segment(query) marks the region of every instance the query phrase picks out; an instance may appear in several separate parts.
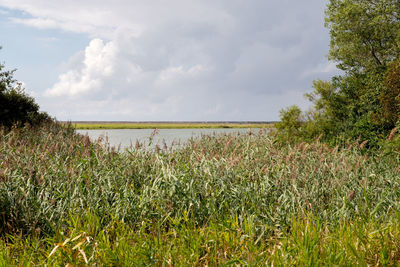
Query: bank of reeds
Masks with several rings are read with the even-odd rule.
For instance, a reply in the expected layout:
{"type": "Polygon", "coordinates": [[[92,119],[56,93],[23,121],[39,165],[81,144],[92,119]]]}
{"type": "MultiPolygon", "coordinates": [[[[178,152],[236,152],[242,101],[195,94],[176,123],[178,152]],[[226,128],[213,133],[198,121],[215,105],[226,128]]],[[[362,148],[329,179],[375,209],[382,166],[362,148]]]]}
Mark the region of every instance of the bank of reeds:
{"type": "Polygon", "coordinates": [[[362,149],[365,143],[355,143],[342,147],[331,148],[318,141],[290,146],[279,145],[264,132],[244,135],[206,136],[189,142],[185,147],[170,151],[145,152],[133,149],[123,152],[91,142],[88,137],[78,135],[71,129],[53,124],[37,128],[24,128],[1,132],[0,147],[0,224],[1,229],[0,260],[8,263],[57,264],[77,263],[182,265],[252,264],[345,265],[352,262],[376,265],[394,262],[399,259],[400,216],[398,212],[400,195],[400,164],[394,156],[376,152],[370,154],[362,149]]]}

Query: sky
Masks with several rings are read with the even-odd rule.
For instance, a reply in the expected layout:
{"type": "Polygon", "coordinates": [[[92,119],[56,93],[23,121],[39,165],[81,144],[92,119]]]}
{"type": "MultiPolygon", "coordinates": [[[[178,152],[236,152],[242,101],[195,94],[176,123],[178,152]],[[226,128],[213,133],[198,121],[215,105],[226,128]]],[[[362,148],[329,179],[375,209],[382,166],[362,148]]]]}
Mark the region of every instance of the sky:
{"type": "Polygon", "coordinates": [[[28,94],[34,97],[42,109],[59,120],[136,121],[274,121],[279,119],[279,110],[294,104],[305,110],[312,106],[302,95],[312,90],[312,81],[316,79],[328,79],[338,73],[335,63],[328,61],[329,41],[329,32],[324,26],[324,11],[328,1],[319,0],[296,1],[292,0],[114,0],[0,0],[0,60],[9,69],[16,68],[15,78],[22,82],[28,94]]]}

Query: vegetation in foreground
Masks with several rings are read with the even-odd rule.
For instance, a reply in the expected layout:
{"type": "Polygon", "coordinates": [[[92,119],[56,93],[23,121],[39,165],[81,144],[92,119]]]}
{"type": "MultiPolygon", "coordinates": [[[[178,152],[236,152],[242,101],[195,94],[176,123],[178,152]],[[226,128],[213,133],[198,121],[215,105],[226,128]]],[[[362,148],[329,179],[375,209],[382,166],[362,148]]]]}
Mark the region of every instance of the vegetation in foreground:
{"type": "Polygon", "coordinates": [[[97,123],[77,123],[73,122],[71,124],[73,128],[78,129],[185,129],[218,128],[273,128],[273,123],[172,123],[139,123],[132,123],[128,122],[124,123],[109,122],[97,123]]]}
{"type": "Polygon", "coordinates": [[[90,142],[88,138],[77,134],[70,128],[50,124],[37,128],[25,127],[2,132],[0,143],[0,206],[1,246],[0,261],[6,264],[41,265],[77,264],[81,263],[127,265],[133,264],[212,265],[235,263],[246,264],[349,265],[353,263],[380,265],[396,262],[400,257],[400,215],[399,211],[400,185],[399,151],[389,145],[399,140],[394,134],[386,143],[386,152],[369,154],[363,149],[364,143],[350,143],[342,148],[332,148],[318,141],[290,146],[277,143],[265,133],[246,135],[204,136],[200,139],[190,141],[185,148],[157,153],[132,150],[117,153],[114,149],[90,142]]]}
{"type": "Polygon", "coordinates": [[[87,136],[77,135],[71,127],[52,123],[46,114],[39,112],[37,105],[12,78],[12,71],[0,72],[0,122],[4,125],[0,137],[0,260],[3,265],[101,265],[221,265],[225,264],[322,266],[353,265],[395,265],[400,259],[400,189],[400,138],[396,132],[400,124],[399,4],[396,0],[369,1],[365,0],[331,0],[328,5],[326,22],[331,34],[331,57],[345,73],[328,81],[314,81],[314,92],[306,96],[315,104],[314,109],[304,114],[297,106],[281,111],[282,122],[277,124],[276,138],[263,132],[247,135],[204,136],[179,149],[154,151],[130,150],[120,153],[114,149],[90,142],[87,136]],[[27,126],[10,128],[15,123],[27,126]]]}

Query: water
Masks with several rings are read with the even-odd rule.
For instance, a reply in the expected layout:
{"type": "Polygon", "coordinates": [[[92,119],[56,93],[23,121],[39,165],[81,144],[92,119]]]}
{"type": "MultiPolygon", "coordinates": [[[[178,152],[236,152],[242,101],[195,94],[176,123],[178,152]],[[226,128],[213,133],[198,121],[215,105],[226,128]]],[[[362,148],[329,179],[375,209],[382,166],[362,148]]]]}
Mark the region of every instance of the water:
{"type": "MultiPolygon", "coordinates": [[[[225,134],[230,134],[234,135],[240,133],[249,133],[250,129],[242,128],[220,128],[216,129],[159,129],[157,134],[154,135],[151,144],[150,142],[150,138],[155,129],[124,129],[90,130],[77,130],[77,132],[84,135],[88,134],[89,138],[93,141],[95,141],[102,137],[104,143],[107,140],[110,145],[116,147],[120,146],[122,150],[131,146],[135,147],[137,141],[142,144],[144,148],[153,149],[157,144],[160,148],[164,148],[164,142],[167,148],[178,147],[184,144],[192,137],[199,137],[202,135],[225,134]]],[[[260,129],[259,128],[251,129],[256,134],[260,129]]]]}

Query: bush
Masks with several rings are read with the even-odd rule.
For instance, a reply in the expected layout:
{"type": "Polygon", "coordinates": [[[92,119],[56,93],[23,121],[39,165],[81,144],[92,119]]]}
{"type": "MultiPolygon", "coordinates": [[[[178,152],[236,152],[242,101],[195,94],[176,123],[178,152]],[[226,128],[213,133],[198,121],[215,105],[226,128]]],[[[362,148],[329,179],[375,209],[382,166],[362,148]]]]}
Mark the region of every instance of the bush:
{"type": "Polygon", "coordinates": [[[293,105],[289,107],[280,111],[280,116],[281,122],[275,124],[277,131],[277,137],[279,141],[288,142],[294,142],[298,140],[301,136],[301,127],[304,120],[303,118],[301,109],[297,105],[293,105]]]}
{"type": "Polygon", "coordinates": [[[381,94],[380,99],[381,103],[383,107],[383,112],[382,116],[385,121],[385,125],[389,128],[393,128],[396,123],[399,119],[400,113],[400,62],[395,60],[390,66],[386,75],[385,80],[385,87],[381,94]]]}
{"type": "Polygon", "coordinates": [[[32,97],[27,95],[22,87],[21,83],[17,82],[13,77],[15,70],[8,71],[4,71],[4,65],[0,64],[0,124],[9,128],[13,125],[18,124],[22,125],[26,123],[33,125],[51,121],[50,117],[47,113],[39,112],[39,106],[32,97]]]}

